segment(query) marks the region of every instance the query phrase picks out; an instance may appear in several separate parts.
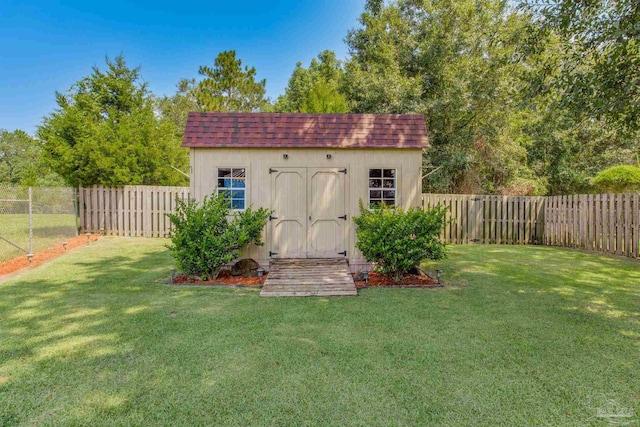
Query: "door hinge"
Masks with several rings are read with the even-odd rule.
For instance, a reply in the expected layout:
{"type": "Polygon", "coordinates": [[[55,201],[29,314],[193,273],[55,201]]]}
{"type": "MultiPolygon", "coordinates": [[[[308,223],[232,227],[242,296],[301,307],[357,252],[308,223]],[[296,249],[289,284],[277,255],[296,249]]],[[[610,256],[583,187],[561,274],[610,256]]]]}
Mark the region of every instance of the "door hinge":
{"type": "Polygon", "coordinates": [[[340,174],[341,173],[347,174],[347,170],[346,168],[344,169],[339,170],[340,174]]]}
{"type": "Polygon", "coordinates": [[[274,172],[278,172],[278,170],[271,168],[269,168],[269,174],[273,173],[274,172]]]}
{"type": "Polygon", "coordinates": [[[347,256],[347,252],[346,250],[342,252],[338,252],[338,255],[342,255],[347,256]]]}
{"type": "Polygon", "coordinates": [[[278,253],[270,251],[269,252],[269,256],[271,257],[278,254],[278,253]]]}
{"type": "Polygon", "coordinates": [[[344,216],[339,216],[338,219],[342,219],[345,220],[347,219],[347,215],[342,215],[344,216]]]}
{"type": "Polygon", "coordinates": [[[272,216],[270,214],[269,219],[269,221],[271,221],[275,219],[278,219],[278,217],[272,216]]]}

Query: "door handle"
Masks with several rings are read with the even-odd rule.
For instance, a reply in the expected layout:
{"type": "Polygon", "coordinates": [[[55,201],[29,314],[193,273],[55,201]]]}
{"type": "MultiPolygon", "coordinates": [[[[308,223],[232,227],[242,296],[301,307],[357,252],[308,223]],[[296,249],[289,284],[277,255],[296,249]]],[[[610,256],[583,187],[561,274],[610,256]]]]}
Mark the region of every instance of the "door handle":
{"type": "Polygon", "coordinates": [[[308,218],[310,222],[312,219],[312,217],[310,216],[308,218]]]}

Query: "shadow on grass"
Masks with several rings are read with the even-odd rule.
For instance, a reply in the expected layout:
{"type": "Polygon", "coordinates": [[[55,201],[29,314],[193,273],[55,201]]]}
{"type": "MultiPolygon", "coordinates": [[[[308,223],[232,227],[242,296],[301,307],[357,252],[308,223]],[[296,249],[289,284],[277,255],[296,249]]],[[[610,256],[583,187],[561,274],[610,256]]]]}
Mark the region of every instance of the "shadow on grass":
{"type": "Polygon", "coordinates": [[[578,418],[586,393],[611,389],[605,375],[594,377],[592,372],[608,372],[620,394],[634,387],[617,383],[633,370],[637,354],[629,351],[638,340],[637,314],[640,295],[638,264],[612,258],[559,249],[528,247],[452,247],[450,259],[440,262],[448,282],[468,284],[450,292],[403,289],[370,289],[355,299],[258,299],[258,292],[246,289],[180,288],[163,285],[172,261],[166,248],[143,239],[131,241],[105,239],[0,285],[0,402],[10,402],[0,408],[0,424],[42,423],[101,425],[167,424],[179,419],[184,424],[205,424],[204,420],[251,425],[275,415],[280,424],[294,424],[310,418],[317,424],[329,424],[326,413],[371,425],[402,419],[408,425],[463,420],[473,411],[510,411],[512,426],[534,418],[557,425],[567,412],[578,418]],[[441,412],[424,415],[423,400],[441,412]],[[611,353],[614,364],[601,359],[611,353]],[[374,414],[391,414],[377,419],[374,414]]]}
{"type": "Polygon", "coordinates": [[[545,294],[553,297],[547,301],[555,303],[559,308],[574,316],[579,316],[583,321],[599,317],[606,322],[617,319],[640,325],[640,263],[634,260],[568,249],[532,246],[474,246],[465,248],[453,247],[450,259],[444,263],[457,280],[463,280],[470,284],[515,293],[527,293],[535,295],[539,301],[545,294]],[[457,256],[459,252],[464,252],[462,257],[457,256]]]}
{"type": "MultiPolygon", "coordinates": [[[[125,410],[131,401],[140,398],[137,394],[141,386],[136,383],[136,372],[145,369],[149,363],[165,351],[173,352],[182,340],[202,340],[207,327],[182,329],[178,324],[184,321],[188,307],[200,308],[204,305],[211,309],[220,303],[213,300],[209,305],[201,298],[212,292],[206,289],[175,289],[163,284],[172,261],[166,249],[161,246],[137,248],[131,245],[121,254],[115,256],[113,248],[100,252],[100,246],[84,248],[28,272],[0,285],[0,402],[14,393],[32,396],[13,412],[10,404],[0,410],[0,425],[28,422],[36,424],[47,421],[34,415],[40,413],[45,417],[52,414],[38,409],[41,405],[52,405],[63,412],[62,421],[97,425],[111,413],[125,410]],[[39,393],[27,393],[34,387],[39,393]],[[90,384],[82,378],[93,378],[90,384]],[[70,391],[70,386],[81,390],[70,391]]],[[[158,366],[160,370],[166,361],[159,361],[158,366]]],[[[143,388],[151,386],[146,382],[143,388]]]]}

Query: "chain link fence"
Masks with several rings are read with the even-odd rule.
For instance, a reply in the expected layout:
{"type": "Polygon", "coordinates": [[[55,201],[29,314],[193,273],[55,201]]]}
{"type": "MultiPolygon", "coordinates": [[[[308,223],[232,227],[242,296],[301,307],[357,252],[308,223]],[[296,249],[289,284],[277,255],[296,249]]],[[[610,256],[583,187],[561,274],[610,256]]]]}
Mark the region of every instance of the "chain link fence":
{"type": "Polygon", "coordinates": [[[77,195],[75,188],[57,187],[29,187],[0,185],[0,262],[27,255],[36,253],[67,239],[78,235],[77,195]]]}

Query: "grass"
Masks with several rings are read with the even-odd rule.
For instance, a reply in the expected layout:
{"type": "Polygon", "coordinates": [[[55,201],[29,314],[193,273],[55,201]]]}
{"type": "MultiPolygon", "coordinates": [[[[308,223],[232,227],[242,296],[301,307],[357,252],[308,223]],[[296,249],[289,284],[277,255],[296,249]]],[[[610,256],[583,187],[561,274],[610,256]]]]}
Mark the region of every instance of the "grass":
{"type": "MultiPolygon", "coordinates": [[[[54,244],[62,242],[66,238],[75,236],[77,228],[75,215],[63,214],[33,214],[33,232],[34,252],[40,251],[54,244]]],[[[29,236],[29,218],[27,214],[0,214],[0,237],[8,240],[25,250],[28,250],[29,236]]],[[[8,260],[25,254],[25,252],[21,251],[4,241],[0,239],[0,262],[8,260]]]]}
{"type": "Polygon", "coordinates": [[[352,298],[260,299],[256,290],[228,288],[174,287],[163,284],[171,259],[162,240],[107,238],[0,284],[0,425],[400,425],[581,425],[600,422],[596,411],[610,399],[640,415],[640,263],[570,250],[537,247],[491,246],[450,247],[450,258],[439,264],[449,285],[446,289],[365,289],[352,298]]]}

